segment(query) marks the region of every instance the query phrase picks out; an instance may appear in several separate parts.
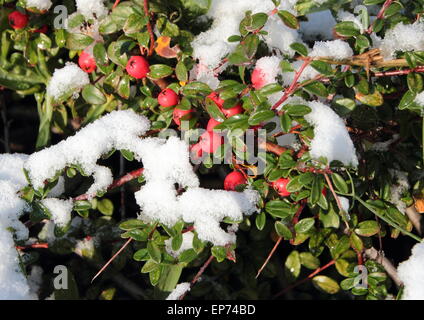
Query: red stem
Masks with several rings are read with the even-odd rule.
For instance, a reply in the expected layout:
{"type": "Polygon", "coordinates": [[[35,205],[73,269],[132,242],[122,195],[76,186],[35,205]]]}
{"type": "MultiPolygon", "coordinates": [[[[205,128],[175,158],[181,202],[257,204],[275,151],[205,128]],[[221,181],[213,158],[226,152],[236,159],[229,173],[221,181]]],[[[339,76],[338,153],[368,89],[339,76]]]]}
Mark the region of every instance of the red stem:
{"type": "Polygon", "coordinates": [[[147,28],[150,38],[150,46],[148,54],[148,56],[151,56],[153,54],[155,41],[152,27],[150,19],[149,6],[148,0],[144,0],[144,12],[147,17],[148,17],[147,28]]]}
{"type": "MultiPolygon", "coordinates": [[[[203,265],[195,276],[191,282],[190,287],[191,289],[200,279],[200,278],[210,264],[214,259],[215,258],[212,254],[208,259],[203,265]]],[[[177,299],[182,301],[187,293],[187,292],[186,292],[177,299]]]]}
{"type": "Polygon", "coordinates": [[[369,28],[367,31],[368,34],[371,34],[373,30],[374,25],[376,21],[381,19],[384,18],[384,15],[387,8],[391,5],[394,0],[386,0],[379,12],[377,16],[375,21],[374,22],[369,28]]]}
{"type": "Polygon", "coordinates": [[[305,278],[291,285],[280,292],[276,295],[273,297],[276,298],[282,295],[296,287],[306,282],[312,278],[319,273],[325,270],[331,266],[335,264],[336,260],[332,260],[324,266],[322,267],[317,268],[317,269],[305,278]]]}
{"type": "Polygon", "coordinates": [[[299,79],[301,75],[307,66],[310,64],[311,60],[310,58],[306,58],[303,63],[299,70],[295,72],[295,76],[292,83],[289,87],[289,88],[285,90],[283,97],[276,103],[274,105],[271,110],[275,110],[277,108],[288,99],[290,95],[296,91],[298,84],[299,79]]]}
{"type": "Polygon", "coordinates": [[[21,250],[30,249],[36,249],[40,248],[47,249],[49,248],[49,244],[47,243],[36,243],[31,245],[25,246],[16,246],[16,249],[21,250]]]}
{"type": "Polygon", "coordinates": [[[419,66],[419,67],[408,69],[398,70],[382,72],[378,72],[374,73],[374,76],[378,77],[393,76],[402,75],[406,75],[413,72],[424,72],[424,66],[419,66]]]}
{"type": "Polygon", "coordinates": [[[272,249],[269,254],[267,258],[261,267],[258,271],[256,277],[254,278],[258,278],[259,276],[262,272],[275,252],[277,248],[281,242],[283,238],[281,237],[280,236],[272,249]]]}
{"type": "Polygon", "coordinates": [[[112,11],[114,9],[119,5],[120,1],[121,0],[116,0],[112,8],[112,11]]]}
{"type": "MultiPolygon", "coordinates": [[[[108,188],[108,190],[114,189],[119,187],[126,183],[139,177],[143,174],[144,170],[144,168],[140,168],[128,173],[117,180],[114,181],[108,188]]],[[[83,194],[73,199],[76,201],[88,200],[92,195],[87,194],[83,194]]]]}

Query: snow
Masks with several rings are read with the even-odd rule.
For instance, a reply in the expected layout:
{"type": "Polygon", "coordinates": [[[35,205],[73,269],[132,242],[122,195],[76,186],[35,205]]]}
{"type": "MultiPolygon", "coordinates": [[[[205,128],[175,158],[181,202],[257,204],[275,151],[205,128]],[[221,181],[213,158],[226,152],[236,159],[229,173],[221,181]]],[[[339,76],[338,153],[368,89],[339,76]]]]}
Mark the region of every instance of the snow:
{"type": "Polygon", "coordinates": [[[304,119],[314,126],[314,136],[310,146],[310,154],[314,159],[318,159],[321,157],[325,157],[330,162],[337,159],[346,165],[351,165],[355,167],[358,165],[358,161],[355,148],[346,128],[344,121],[328,106],[318,101],[314,101],[306,103],[313,111],[306,115],[304,119]]]}
{"type": "Polygon", "coordinates": [[[408,179],[406,172],[397,170],[389,169],[390,175],[396,179],[396,183],[392,184],[390,188],[390,199],[391,201],[401,213],[405,214],[407,208],[406,203],[402,201],[402,196],[408,191],[410,187],[408,179]]]}
{"type": "Polygon", "coordinates": [[[150,123],[144,116],[138,115],[133,110],[127,110],[123,111],[115,111],[88,125],[82,129],[75,135],[49,148],[42,150],[31,155],[25,165],[32,183],[36,189],[43,187],[45,180],[53,178],[56,173],[73,164],[81,167],[87,175],[93,175],[94,183],[87,192],[93,196],[99,191],[106,190],[113,180],[110,169],[97,165],[97,160],[103,155],[109,153],[113,148],[120,150],[124,149],[134,151],[140,139],[138,137],[146,132],[150,127],[150,123]]]}
{"type": "Polygon", "coordinates": [[[52,198],[42,199],[41,203],[47,208],[47,209],[51,215],[51,217],[55,224],[60,227],[65,227],[71,220],[71,214],[73,207],[73,200],[64,200],[52,198]]]}
{"type": "Polygon", "coordinates": [[[424,106],[424,91],[418,94],[417,95],[414,100],[414,102],[420,106],[424,106]]]}
{"type": "Polygon", "coordinates": [[[349,213],[350,203],[348,198],[339,196],[338,198],[339,198],[341,205],[342,209],[347,213],[348,211],[349,213]]]}
{"type": "MultiPolygon", "coordinates": [[[[219,224],[226,216],[235,221],[243,220],[243,213],[250,214],[257,211],[258,192],[248,189],[241,193],[218,190],[210,190],[199,188],[199,181],[189,160],[188,144],[176,137],[171,137],[167,140],[158,138],[140,138],[150,127],[150,122],[144,117],[131,110],[112,112],[81,129],[77,134],[55,145],[31,155],[24,165],[33,187],[38,189],[43,187],[45,181],[54,178],[58,172],[72,165],[79,165],[86,175],[93,176],[94,182],[87,192],[92,199],[97,192],[105,190],[114,181],[110,169],[96,164],[99,158],[113,149],[133,151],[136,160],[143,161],[146,184],[134,195],[142,211],[140,218],[157,221],[171,227],[181,219],[188,223],[193,223],[200,239],[212,242],[217,245],[224,245],[235,241],[235,235],[224,231],[219,224]],[[187,189],[182,195],[178,195],[175,184],[187,189]]],[[[54,201],[54,218],[61,223],[69,220],[70,203],[54,201]]],[[[53,200],[46,200],[49,206],[53,200]]]]}
{"type": "Polygon", "coordinates": [[[353,51],[347,42],[346,42],[339,39],[331,41],[316,41],[309,56],[314,57],[326,57],[331,58],[337,60],[341,60],[349,58],[353,55],[353,51]]]}
{"type": "Polygon", "coordinates": [[[177,300],[183,295],[191,289],[191,284],[187,282],[185,282],[177,285],[175,289],[170,293],[166,300],[177,300]]]}
{"type": "Polygon", "coordinates": [[[104,4],[104,0],[75,0],[77,8],[77,11],[84,15],[85,19],[98,18],[102,17],[106,15],[107,15],[108,11],[104,4]]]}
{"type": "Polygon", "coordinates": [[[28,282],[30,289],[31,293],[37,296],[39,292],[43,281],[42,275],[43,277],[43,269],[39,266],[36,265],[32,266],[31,271],[28,277],[28,282]]]}
{"type": "Polygon", "coordinates": [[[166,240],[165,243],[165,247],[167,252],[175,258],[177,258],[180,254],[186,250],[192,249],[193,247],[193,243],[194,233],[192,232],[187,232],[182,234],[183,239],[182,243],[179,249],[175,251],[172,248],[172,238],[166,240]]]}
{"type": "Polygon", "coordinates": [[[81,69],[74,63],[67,62],[64,68],[59,69],[55,69],[52,78],[51,78],[47,87],[47,93],[51,96],[57,100],[64,95],[72,91],[77,91],[81,90],[84,86],[90,83],[89,76],[81,69]]]}
{"type": "Polygon", "coordinates": [[[41,11],[49,10],[51,8],[52,4],[51,0],[26,0],[26,7],[29,8],[35,8],[41,11]]]}
{"type": "Polygon", "coordinates": [[[389,151],[389,148],[391,144],[392,144],[399,139],[399,135],[398,134],[394,134],[392,138],[393,139],[386,140],[388,141],[374,143],[370,148],[370,150],[378,152],[385,152],[389,151]]]}
{"type": "Polygon", "coordinates": [[[26,208],[26,203],[18,196],[17,192],[26,185],[26,180],[22,169],[26,156],[19,154],[1,154],[0,157],[0,256],[0,300],[9,300],[34,299],[37,297],[31,294],[27,280],[22,272],[18,253],[16,249],[13,234],[10,229],[14,230],[16,239],[23,240],[28,238],[28,231],[24,225],[19,221],[19,218],[26,208]]]}
{"type": "Polygon", "coordinates": [[[303,40],[329,40],[333,39],[333,35],[332,31],[335,25],[336,25],[336,21],[330,11],[331,10],[325,10],[323,11],[316,12],[306,15],[309,21],[300,22],[300,30],[303,35],[303,40]]]}
{"type": "Polygon", "coordinates": [[[415,245],[412,250],[412,253],[409,259],[399,264],[398,269],[398,274],[404,285],[404,291],[402,299],[405,300],[424,300],[424,241],[415,245]]]}
{"type": "MultiPolygon", "coordinates": [[[[270,13],[275,7],[271,0],[252,0],[248,1],[242,0],[235,0],[231,1],[223,0],[214,0],[206,17],[213,19],[213,23],[210,29],[197,35],[192,43],[194,51],[193,55],[195,59],[199,59],[200,63],[211,69],[217,67],[223,58],[231,52],[238,44],[226,41],[231,35],[240,35],[239,28],[240,21],[244,18],[246,11],[250,10],[253,14],[261,12],[266,13],[270,13]]],[[[277,16],[270,16],[264,28],[269,34],[264,36],[266,42],[271,48],[275,48],[281,50],[285,54],[293,56],[295,52],[289,47],[291,43],[299,41],[298,32],[285,26],[277,16]]],[[[289,1],[283,1],[279,8],[295,13],[293,6],[297,1],[291,0],[289,1]]]]}
{"type": "Polygon", "coordinates": [[[398,51],[406,52],[409,51],[424,51],[424,22],[414,22],[416,23],[406,25],[402,23],[398,23],[395,27],[387,31],[384,38],[381,43],[381,50],[382,54],[385,59],[392,59],[396,57],[395,53],[398,51]]]}
{"type": "Polygon", "coordinates": [[[211,190],[199,188],[199,179],[194,173],[189,160],[188,144],[176,137],[171,137],[167,140],[152,138],[144,139],[140,145],[139,154],[143,160],[146,183],[134,196],[141,209],[140,218],[146,221],[156,220],[170,227],[181,219],[187,223],[193,223],[199,239],[211,242],[216,245],[223,245],[235,242],[235,236],[224,231],[220,226],[220,222],[226,217],[237,221],[243,219],[243,213],[251,214],[257,210],[256,205],[258,198],[257,192],[252,190],[246,190],[242,193],[219,190],[211,190]],[[187,189],[179,196],[174,184],[187,189]]]}

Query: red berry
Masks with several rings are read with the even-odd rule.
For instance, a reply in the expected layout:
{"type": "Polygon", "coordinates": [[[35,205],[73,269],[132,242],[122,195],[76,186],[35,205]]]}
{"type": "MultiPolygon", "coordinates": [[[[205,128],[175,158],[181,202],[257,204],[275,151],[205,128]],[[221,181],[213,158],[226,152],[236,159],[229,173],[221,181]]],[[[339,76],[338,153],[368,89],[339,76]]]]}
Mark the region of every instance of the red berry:
{"type": "Polygon", "coordinates": [[[254,88],[258,90],[259,89],[260,89],[266,85],[266,81],[265,80],[264,75],[261,69],[255,68],[251,76],[251,81],[254,88]]]}
{"type": "Polygon", "coordinates": [[[213,101],[214,101],[216,105],[221,109],[224,104],[224,100],[220,98],[218,93],[217,92],[213,92],[206,97],[209,98],[213,101]]]}
{"type": "Polygon", "coordinates": [[[209,153],[213,153],[223,144],[223,140],[222,137],[218,134],[214,132],[205,132],[205,133],[201,135],[199,145],[200,143],[201,149],[205,152],[209,153]]]}
{"type": "Polygon", "coordinates": [[[12,11],[14,12],[10,13],[8,17],[9,23],[12,27],[13,28],[19,30],[17,29],[22,29],[26,27],[28,23],[29,18],[28,15],[22,13],[18,11],[12,11]]]}
{"type": "Polygon", "coordinates": [[[181,125],[181,118],[184,117],[187,119],[191,118],[191,114],[193,111],[193,109],[188,110],[184,110],[176,108],[175,108],[173,112],[173,119],[175,123],[179,126],[181,125]]]}
{"type": "Polygon", "coordinates": [[[221,108],[223,109],[221,109],[224,114],[227,118],[229,118],[237,114],[239,114],[243,112],[244,110],[241,105],[236,105],[235,107],[228,109],[221,108]]]}
{"type": "Polygon", "coordinates": [[[211,118],[208,122],[207,127],[207,131],[209,132],[213,131],[213,129],[218,125],[222,123],[218,121],[213,118],[211,118]]]}
{"type": "Polygon", "coordinates": [[[277,192],[280,196],[285,197],[289,196],[291,194],[287,189],[287,184],[291,181],[288,179],[284,178],[280,178],[272,183],[272,186],[277,192]]]}
{"type": "Polygon", "coordinates": [[[37,29],[32,32],[37,33],[42,33],[44,34],[48,32],[48,26],[46,25],[44,25],[38,29],[37,29]]]}
{"type": "Polygon", "coordinates": [[[197,158],[201,158],[203,154],[203,149],[202,151],[201,146],[198,142],[197,144],[195,144],[191,146],[190,147],[190,152],[196,156],[197,158]]]}
{"type": "Polygon", "coordinates": [[[158,99],[159,104],[163,107],[172,107],[178,104],[179,102],[179,97],[172,89],[168,88],[166,89],[165,89],[159,94],[158,99]]]}
{"type": "Polygon", "coordinates": [[[129,75],[137,79],[140,79],[145,78],[150,71],[150,67],[149,64],[145,58],[141,56],[132,56],[129,60],[126,67],[126,70],[129,75]]]}
{"type": "Polygon", "coordinates": [[[80,55],[78,62],[81,69],[87,73],[91,73],[91,72],[95,71],[96,67],[96,62],[93,56],[87,52],[85,51],[83,51],[80,55]]]}
{"type": "Polygon", "coordinates": [[[226,177],[224,181],[224,189],[228,191],[234,191],[238,185],[245,184],[247,183],[247,179],[245,178],[243,174],[237,171],[234,171],[229,174],[226,177]]]}

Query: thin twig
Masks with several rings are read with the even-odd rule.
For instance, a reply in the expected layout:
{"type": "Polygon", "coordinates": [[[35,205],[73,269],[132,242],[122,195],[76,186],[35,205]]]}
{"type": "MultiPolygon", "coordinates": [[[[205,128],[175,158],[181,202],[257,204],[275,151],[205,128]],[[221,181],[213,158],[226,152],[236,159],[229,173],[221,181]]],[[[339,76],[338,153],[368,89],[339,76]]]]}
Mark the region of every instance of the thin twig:
{"type": "Polygon", "coordinates": [[[9,139],[10,141],[9,134],[9,123],[7,119],[6,103],[5,105],[5,103],[3,94],[1,94],[0,97],[0,106],[1,114],[3,125],[3,141],[5,152],[6,153],[10,153],[10,146],[9,139]]]}
{"type": "Polygon", "coordinates": [[[331,266],[335,264],[336,260],[332,260],[324,266],[317,269],[305,278],[295,283],[284,289],[274,296],[274,298],[276,298],[282,295],[296,287],[306,282],[312,278],[319,273],[325,270],[331,266]]]}
{"type": "MultiPolygon", "coordinates": [[[[192,288],[200,279],[202,275],[214,259],[215,258],[212,254],[199,270],[198,272],[193,279],[190,284],[190,288],[192,288]]],[[[177,300],[183,300],[187,292],[184,293],[184,294],[180,296],[177,300]]]]}
{"type": "Polygon", "coordinates": [[[280,236],[272,249],[268,255],[268,256],[263,264],[260,269],[259,269],[255,278],[258,278],[259,276],[262,272],[275,252],[277,248],[281,242],[283,238],[280,236]]]}
{"type": "Polygon", "coordinates": [[[133,238],[129,238],[125,244],[115,253],[112,257],[99,271],[93,278],[91,281],[91,283],[107,268],[120,253],[132,242],[133,238]]]}
{"type": "Polygon", "coordinates": [[[155,42],[153,31],[150,19],[149,7],[149,3],[148,0],[144,0],[144,12],[147,18],[148,18],[147,27],[148,32],[150,37],[150,46],[148,54],[148,56],[151,56],[153,54],[155,42]]]}
{"type": "Polygon", "coordinates": [[[119,4],[121,0],[116,0],[112,8],[112,10],[116,8],[119,4]]]}
{"type": "Polygon", "coordinates": [[[373,32],[373,28],[376,22],[377,21],[384,18],[384,15],[387,8],[392,4],[393,0],[386,0],[382,7],[377,15],[377,16],[373,24],[371,24],[367,31],[368,34],[370,34],[373,32]]]}

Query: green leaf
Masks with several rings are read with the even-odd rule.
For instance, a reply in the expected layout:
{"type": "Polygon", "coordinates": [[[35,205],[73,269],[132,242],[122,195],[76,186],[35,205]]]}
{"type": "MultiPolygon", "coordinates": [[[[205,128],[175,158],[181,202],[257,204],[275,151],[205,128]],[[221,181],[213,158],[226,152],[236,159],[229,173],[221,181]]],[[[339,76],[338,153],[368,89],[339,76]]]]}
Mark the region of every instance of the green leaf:
{"type": "Polygon", "coordinates": [[[268,213],[275,217],[281,218],[285,218],[289,216],[291,214],[291,210],[290,205],[282,201],[278,200],[274,200],[270,201],[266,204],[265,209],[268,213]]]}
{"type": "Polygon", "coordinates": [[[178,259],[180,263],[189,263],[194,260],[197,256],[197,254],[195,250],[193,249],[189,249],[184,251],[180,254],[180,255],[178,259]]]}
{"type": "Polygon", "coordinates": [[[133,256],[133,259],[137,261],[146,261],[150,259],[150,256],[146,247],[135,252],[133,256]]]}
{"type": "Polygon", "coordinates": [[[266,214],[263,212],[262,212],[258,214],[257,215],[255,219],[255,223],[258,230],[262,231],[265,226],[266,222],[266,214]]]}
{"type": "Polygon", "coordinates": [[[327,63],[322,61],[321,61],[316,60],[311,62],[311,66],[320,73],[324,75],[330,76],[333,74],[333,70],[330,64],[327,63]]]}
{"type": "Polygon", "coordinates": [[[172,239],[171,246],[172,244],[172,250],[176,251],[179,250],[182,244],[183,240],[183,235],[181,233],[177,233],[172,239]]]}
{"type": "Polygon", "coordinates": [[[280,10],[279,12],[278,10],[278,15],[284,24],[288,27],[294,29],[299,29],[299,23],[296,17],[296,16],[285,10],[280,10]]]}
{"type": "Polygon", "coordinates": [[[306,91],[312,94],[323,97],[327,97],[328,95],[328,91],[324,84],[318,81],[314,81],[308,84],[303,87],[306,91]]]}
{"type": "Polygon", "coordinates": [[[176,66],[176,71],[175,69],[176,75],[179,81],[186,82],[188,81],[188,75],[187,68],[183,62],[184,61],[179,61],[176,66]]]}
{"type": "Polygon", "coordinates": [[[287,240],[292,239],[293,239],[293,235],[290,229],[283,223],[279,221],[276,221],[275,224],[275,229],[277,233],[280,237],[282,237],[287,240]]]}
{"type": "Polygon", "coordinates": [[[337,173],[333,173],[331,176],[332,181],[334,185],[339,192],[347,194],[349,191],[348,185],[347,184],[341,175],[337,173]]]}
{"type": "Polygon", "coordinates": [[[311,253],[309,252],[304,252],[300,253],[300,260],[302,265],[311,270],[315,270],[315,269],[319,268],[320,264],[320,260],[311,253]]]}
{"type": "Polygon", "coordinates": [[[267,121],[271,119],[275,116],[275,113],[273,111],[269,110],[260,110],[262,111],[258,111],[251,114],[248,121],[249,125],[255,126],[253,125],[258,125],[263,122],[267,121]]]}
{"type": "Polygon", "coordinates": [[[112,215],[114,210],[114,206],[112,201],[108,199],[103,199],[97,202],[97,208],[103,215],[110,216],[112,215]]]}
{"type": "Polygon", "coordinates": [[[147,249],[150,256],[155,262],[160,263],[162,258],[161,251],[154,241],[148,241],[147,245],[147,249]]]}
{"type": "Polygon", "coordinates": [[[364,221],[359,223],[357,227],[356,229],[355,227],[355,233],[361,236],[369,237],[370,236],[377,234],[380,230],[379,224],[375,221],[369,220],[368,221],[364,221]]]}
{"type": "Polygon", "coordinates": [[[94,39],[86,35],[79,33],[67,33],[66,46],[67,49],[72,50],[83,50],[88,47],[88,46],[94,42],[94,39]]]}
{"type": "Polygon", "coordinates": [[[145,222],[144,224],[141,220],[135,219],[131,219],[121,223],[119,226],[119,228],[126,231],[134,229],[141,228],[145,227],[145,222]]]}
{"type": "Polygon", "coordinates": [[[290,48],[297,52],[299,54],[303,56],[307,56],[308,55],[308,51],[305,45],[304,45],[300,43],[292,43],[290,46],[290,48]]]}
{"type": "Polygon", "coordinates": [[[310,113],[312,110],[309,106],[298,104],[285,104],[283,108],[286,112],[289,115],[294,117],[297,116],[303,116],[310,113]]]}
{"type": "Polygon", "coordinates": [[[292,124],[292,120],[290,116],[286,113],[283,113],[280,118],[280,124],[283,131],[283,132],[288,133],[290,131],[292,124]]]}
{"type": "Polygon", "coordinates": [[[301,266],[300,255],[298,251],[295,250],[290,253],[285,262],[285,272],[288,278],[291,282],[297,278],[300,274],[301,266]]]}
{"type": "Polygon", "coordinates": [[[104,95],[98,88],[93,85],[90,84],[85,86],[82,92],[82,95],[86,102],[90,104],[99,105],[106,103],[106,99],[104,95]]]}
{"type": "Polygon", "coordinates": [[[360,34],[360,31],[358,27],[354,22],[350,21],[345,21],[338,23],[334,28],[335,30],[339,35],[348,37],[352,36],[356,36],[360,34]]]}
{"type": "Polygon", "coordinates": [[[295,231],[298,233],[306,233],[314,226],[315,220],[314,218],[305,218],[301,220],[295,225],[295,231]]]}
{"type": "Polygon", "coordinates": [[[150,71],[148,75],[148,76],[153,79],[159,79],[164,78],[173,74],[174,70],[169,66],[162,64],[156,64],[150,66],[150,71]]]}
{"type": "Polygon", "coordinates": [[[313,284],[319,289],[326,293],[331,294],[335,294],[339,292],[340,288],[337,282],[334,280],[328,277],[323,275],[318,275],[320,276],[315,276],[312,280],[313,284]]]}

